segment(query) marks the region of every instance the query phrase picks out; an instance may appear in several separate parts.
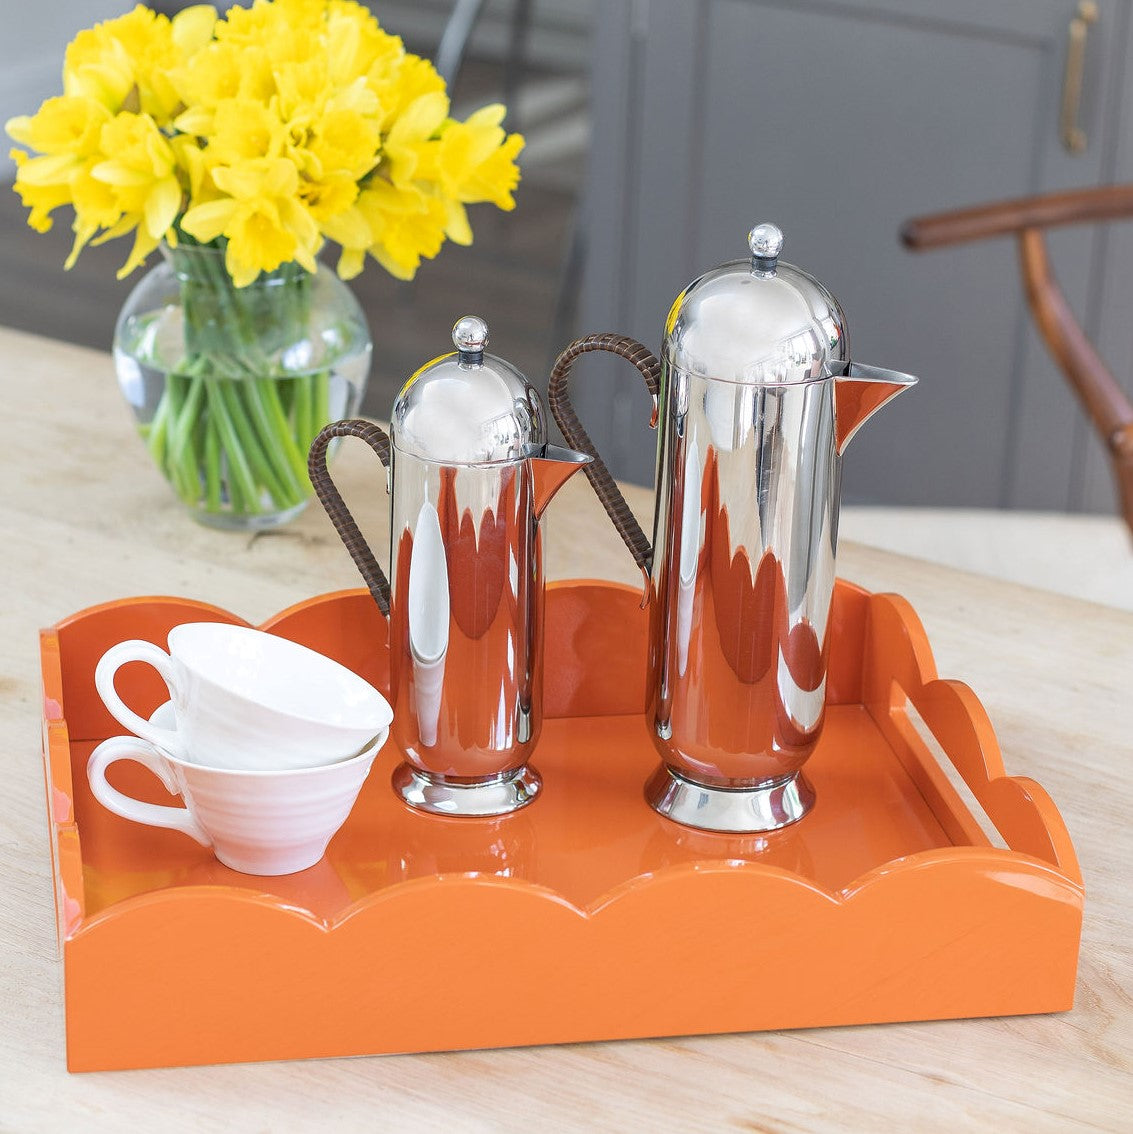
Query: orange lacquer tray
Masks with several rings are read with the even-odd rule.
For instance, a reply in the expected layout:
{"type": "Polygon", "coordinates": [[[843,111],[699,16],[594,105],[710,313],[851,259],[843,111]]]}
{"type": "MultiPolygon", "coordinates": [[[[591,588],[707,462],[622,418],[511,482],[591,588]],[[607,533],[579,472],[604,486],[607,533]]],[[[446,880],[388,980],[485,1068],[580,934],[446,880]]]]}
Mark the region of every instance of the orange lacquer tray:
{"type": "MultiPolygon", "coordinates": [[[[1048,795],[1033,781],[1006,776],[988,717],[967,686],[937,678],[925,634],[907,602],[839,583],[835,594],[826,728],[807,770],[819,798],[813,812],[793,827],[763,837],[698,833],[654,814],[644,801],[643,785],[657,764],[644,716],[646,623],[634,590],[576,580],[548,587],[545,724],[533,761],[544,777],[544,793],[531,807],[500,820],[457,820],[413,813],[393,795],[389,780],[399,754],[387,743],[348,820],[316,867],[285,878],[257,878],[234,873],[181,833],[127,823],[93,802],[84,772],[97,741],[120,731],[95,694],[94,663],[113,642],[138,636],[158,642],[180,621],[240,619],[208,605],[169,597],[125,600],[83,611],[43,634],[44,752],[65,989],[68,1066],[87,1070],[487,1047],[1064,1010],[1072,1006],[1083,903],[1082,881],[1067,831],[1048,795]],[[993,845],[941,764],[952,763],[1007,845],[993,845]],[[940,744],[922,740],[921,721],[940,744]]],[[[265,628],[333,655],[381,688],[389,679],[385,624],[365,591],[315,597],[273,618],[265,628]]],[[[153,710],[166,695],[154,672],[133,663],[118,679],[134,706],[153,710]]],[[[151,774],[129,763],[116,765],[118,785],[154,802],[170,801],[151,774]]]]}

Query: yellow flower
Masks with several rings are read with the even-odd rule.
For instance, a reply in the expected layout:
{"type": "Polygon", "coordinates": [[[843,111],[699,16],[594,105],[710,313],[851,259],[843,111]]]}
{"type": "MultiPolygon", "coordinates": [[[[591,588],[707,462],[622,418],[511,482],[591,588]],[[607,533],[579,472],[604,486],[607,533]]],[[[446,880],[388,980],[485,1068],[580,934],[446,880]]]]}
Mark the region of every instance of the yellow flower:
{"type": "Polygon", "coordinates": [[[359,195],[358,183],[346,173],[340,173],[327,176],[319,180],[302,182],[300,190],[301,197],[325,235],[332,235],[323,225],[351,208],[359,195]]]}
{"type": "Polygon", "coordinates": [[[472,115],[464,123],[454,122],[448,125],[441,136],[438,161],[441,183],[445,193],[464,203],[489,201],[504,210],[512,210],[515,204],[512,192],[518,184],[520,173],[514,160],[525,144],[521,134],[506,135],[500,125],[506,113],[505,106],[495,104],[483,108],[472,115]]]}
{"type": "Polygon", "coordinates": [[[217,11],[209,5],[194,6],[179,13],[172,21],[139,4],[129,13],[80,32],[66,50],[63,74],[65,93],[94,98],[112,113],[124,108],[148,113],[163,127],[171,118],[181,102],[170,76],[173,70],[211,38],[217,11]]]}
{"type": "Polygon", "coordinates": [[[76,212],[74,227],[76,238],[65,266],[70,267],[81,249],[101,227],[116,224],[120,214],[112,194],[92,178],[92,171],[101,159],[101,131],[111,118],[109,112],[95,100],[78,96],[61,96],[46,101],[35,116],[12,119],[7,124],[7,130],[14,139],[40,151],[45,156],[30,158],[20,150],[12,152],[18,166],[15,188],[30,209],[29,224],[41,232],[50,227],[49,212],[61,204],[73,204],[76,212]]]}
{"type": "Polygon", "coordinates": [[[438,144],[434,137],[446,121],[449,105],[447,96],[442,93],[428,93],[415,98],[399,116],[390,131],[385,144],[386,172],[390,181],[398,187],[406,187],[415,180],[435,179],[437,171],[436,161],[438,144]]]}
{"type": "Polygon", "coordinates": [[[213,6],[206,3],[187,7],[178,12],[171,21],[171,33],[176,50],[183,59],[191,58],[199,50],[212,40],[217,21],[217,9],[213,6]]]}
{"type": "Polygon", "coordinates": [[[341,244],[340,275],[354,275],[371,255],[398,278],[412,279],[422,260],[436,255],[445,241],[472,242],[465,204],[482,201],[511,209],[523,139],[502,129],[504,107],[486,107],[463,122],[452,121],[444,82],[429,61],[407,52],[399,38],[384,32],[368,8],[354,0],[255,0],[247,7],[233,6],[222,20],[210,4],[183,9],[171,20],[142,6],[78,34],[65,52],[63,96],[47,100],[35,116],[12,118],[7,131],[28,150],[12,151],[18,168],[15,188],[29,211],[28,224],[41,231],[50,227],[52,211],[65,203],[75,207],[74,240],[68,267],[85,243],[136,233],[124,272],[133,269],[160,241],[175,244],[179,225],[200,241],[225,243],[227,269],[240,285],[292,258],[311,270],[324,237],[341,244]]]}
{"type": "MultiPolygon", "coordinates": [[[[127,233],[136,225],[136,219],[124,220],[118,197],[111,186],[93,176],[93,171],[100,162],[92,158],[73,180],[70,186],[75,217],[72,226],[75,237],[64,267],[70,270],[82,249],[89,242],[99,244],[110,238],[127,233]],[[100,228],[107,231],[98,237],[100,228]]],[[[126,273],[121,271],[119,278],[126,273]]]]}
{"type": "Polygon", "coordinates": [[[445,83],[429,61],[415,55],[405,55],[391,59],[384,57],[375,61],[368,73],[368,82],[381,103],[380,126],[384,134],[389,132],[417,99],[424,95],[439,95],[445,97],[445,83]]]}
{"type": "MultiPolygon", "coordinates": [[[[445,209],[439,200],[422,195],[412,210],[384,209],[378,204],[382,223],[376,234],[376,240],[367,251],[392,275],[403,280],[413,279],[423,258],[433,258],[438,254],[444,241],[445,209]]],[[[384,191],[379,189],[379,200],[384,191]]]]}
{"type": "Polygon", "coordinates": [[[123,104],[135,84],[133,63],[125,46],[110,30],[111,21],[80,32],[66,50],[63,71],[64,93],[94,99],[111,112],[117,111],[123,104]]]}
{"type": "MultiPolygon", "coordinates": [[[[58,96],[45,101],[36,115],[15,117],[6,122],[6,131],[16,141],[38,151],[42,154],[68,158],[73,164],[98,151],[101,128],[111,116],[100,103],[87,97],[77,96],[58,96]]],[[[57,161],[54,166],[63,168],[69,163],[57,161]]]]}
{"type": "Polygon", "coordinates": [[[197,139],[183,134],[179,134],[170,139],[170,144],[175,154],[177,166],[187,184],[186,196],[189,203],[198,204],[215,199],[221,195],[214,183],[202,149],[197,139]]]}
{"type": "Polygon", "coordinates": [[[72,196],[69,183],[51,183],[44,185],[32,185],[21,179],[20,172],[24,165],[29,159],[25,152],[17,149],[12,149],[9,155],[18,168],[14,189],[20,196],[22,204],[30,210],[27,222],[30,227],[41,233],[50,230],[53,223],[50,213],[60,206],[71,203],[72,196]]]}
{"type": "Polygon", "coordinates": [[[346,84],[373,71],[376,75],[391,67],[406,55],[401,39],[382,30],[369,10],[350,0],[331,0],[327,12],[327,34],[328,71],[346,84]]]}
{"type": "Polygon", "coordinates": [[[216,28],[216,39],[232,45],[264,47],[275,60],[299,60],[311,56],[311,37],[320,34],[324,21],[326,0],[256,0],[250,8],[231,7],[216,28]]]}
{"type": "MultiPolygon", "coordinates": [[[[352,201],[347,207],[323,209],[317,200],[311,207],[312,214],[316,219],[322,234],[340,245],[342,250],[337,267],[338,275],[344,279],[351,279],[362,271],[366,253],[374,239],[369,220],[361,199],[367,196],[367,190],[360,191],[355,186],[352,201]]],[[[368,209],[368,201],[363,204],[368,209]]]]}
{"type": "Polygon", "coordinates": [[[226,267],[237,287],[249,285],[262,271],[271,271],[293,259],[310,271],[316,271],[315,255],[321,242],[317,224],[298,197],[298,174],[293,163],[285,159],[258,158],[230,167],[217,167],[212,172],[213,181],[226,197],[194,206],[187,211],[181,221],[182,229],[204,244],[224,236],[227,240],[226,267]]]}
{"type": "Polygon", "coordinates": [[[381,145],[380,133],[373,120],[349,109],[332,109],[323,114],[312,124],[306,148],[317,169],[312,176],[348,175],[353,181],[360,181],[376,164],[381,145]]]}
{"type": "Polygon", "coordinates": [[[171,72],[171,79],[186,109],[173,120],[176,130],[203,137],[212,133],[215,112],[220,103],[231,98],[258,102],[266,106],[276,92],[270,56],[263,48],[255,46],[242,47],[232,44],[212,42],[208,44],[187,63],[171,72]]]}
{"type": "Polygon", "coordinates": [[[273,108],[253,99],[243,98],[223,99],[217,106],[208,137],[206,155],[209,166],[236,164],[252,158],[280,156],[284,143],[284,127],[273,108]]]}
{"type": "Polygon", "coordinates": [[[356,205],[345,215],[324,226],[324,231],[344,248],[337,269],[342,278],[351,279],[362,270],[365,255],[369,254],[397,279],[413,279],[422,259],[436,256],[444,241],[445,209],[442,201],[411,187],[401,188],[376,178],[359,195],[356,205]]]}
{"type": "Polygon", "coordinates": [[[300,172],[300,193],[319,222],[351,206],[357,195],[359,182],[376,166],[383,141],[376,121],[378,101],[362,77],[338,92],[330,86],[324,67],[287,65],[277,73],[281,96],[271,101],[283,117],[282,132],[284,152],[300,172]]]}
{"type": "Polygon", "coordinates": [[[110,187],[123,218],[119,223],[125,231],[136,227],[135,243],[129,258],[119,273],[120,278],[135,269],[164,238],[176,243],[173,225],[181,207],[183,190],[177,175],[177,160],[173,149],[149,116],[122,112],[102,128],[101,146],[103,153],[114,156],[95,165],[91,172],[93,179],[110,187]]]}

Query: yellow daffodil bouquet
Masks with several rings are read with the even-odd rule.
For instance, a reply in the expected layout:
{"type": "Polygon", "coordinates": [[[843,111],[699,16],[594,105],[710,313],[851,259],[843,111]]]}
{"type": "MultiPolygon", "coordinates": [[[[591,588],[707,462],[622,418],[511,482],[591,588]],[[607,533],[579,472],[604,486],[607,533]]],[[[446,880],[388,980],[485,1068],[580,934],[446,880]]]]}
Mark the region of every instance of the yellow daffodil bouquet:
{"type": "Polygon", "coordinates": [[[359,388],[368,367],[369,339],[361,313],[347,290],[315,259],[329,241],[338,246],[337,275],[345,280],[360,273],[369,254],[395,278],[409,280],[446,242],[472,243],[466,205],[482,201],[513,209],[522,137],[503,131],[504,106],[486,106],[463,121],[452,119],[444,82],[430,62],[405,51],[400,39],[384,32],[368,9],[352,0],[258,0],[249,8],[190,7],[171,19],[143,7],[79,33],[65,51],[62,95],[46,100],[34,116],[10,119],[6,131],[18,143],[16,188],[37,231],[50,229],[54,209],[68,204],[74,212],[71,265],[85,245],[133,234],[133,246],[119,274],[127,275],[159,247],[166,256],[164,283],[138,285],[114,336],[119,374],[156,459],[175,489],[204,521],[225,526],[260,516],[265,524],[300,510],[311,492],[304,461],[308,444],[325,422],[356,409],[336,394],[336,383],[359,388]]]}

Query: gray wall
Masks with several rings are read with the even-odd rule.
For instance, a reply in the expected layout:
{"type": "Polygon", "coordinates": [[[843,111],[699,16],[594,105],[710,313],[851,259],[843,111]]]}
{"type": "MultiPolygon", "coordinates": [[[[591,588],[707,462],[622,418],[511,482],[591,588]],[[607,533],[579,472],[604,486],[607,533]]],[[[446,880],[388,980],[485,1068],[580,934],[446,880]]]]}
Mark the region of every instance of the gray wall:
{"type": "MultiPolygon", "coordinates": [[[[911,215],[1133,177],[1133,55],[1129,0],[1100,0],[1100,21],[1090,32],[1081,120],[1090,140],[1083,154],[1068,153],[1059,136],[1058,118],[1072,0],[796,0],[612,0],[600,7],[593,69],[594,132],[588,195],[588,259],[580,331],[621,330],[657,349],[668,304],[685,284],[719,261],[743,255],[746,229],[759,220],[775,220],[788,235],[784,256],[826,281],[845,306],[856,359],[917,373],[923,382],[863,429],[846,456],[845,487],[849,499],[895,503],[1109,510],[1113,496],[1099,445],[1032,329],[1022,296],[1015,247],[1009,239],[914,256],[897,243],[900,224],[911,215]]],[[[1050,243],[1069,300],[1124,380],[1129,381],[1129,224],[1059,231],[1050,243]]],[[[643,425],[648,403],[626,366],[614,363],[579,379],[579,411],[616,473],[641,481],[652,479],[652,439],[643,425]]]]}

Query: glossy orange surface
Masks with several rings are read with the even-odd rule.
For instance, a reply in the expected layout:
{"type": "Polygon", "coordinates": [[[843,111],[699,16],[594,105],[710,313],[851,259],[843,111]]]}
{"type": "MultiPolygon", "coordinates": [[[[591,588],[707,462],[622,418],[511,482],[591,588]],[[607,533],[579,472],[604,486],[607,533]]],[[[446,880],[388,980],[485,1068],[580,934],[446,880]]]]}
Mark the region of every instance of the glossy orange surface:
{"type": "MultiPolygon", "coordinates": [[[[66,989],[68,1063],[75,1070],[459,1048],[1060,1010],[1072,1004],[1083,896],[1074,850],[1057,811],[1037,783],[1006,777],[989,721],[970,689],[936,678],[925,635],[907,603],[839,584],[835,595],[826,728],[807,769],[819,802],[800,824],[766,836],[710,834],[678,826],[648,808],[641,789],[657,762],[644,717],[647,616],[631,588],[575,581],[547,588],[546,719],[534,760],[545,789],[533,806],[497,820],[442,819],[414,812],[395,798],[388,780],[401,755],[388,744],[350,817],[316,867],[285,878],[257,878],[234,873],[182,834],[128,823],[96,805],[85,782],[85,759],[98,741],[119,731],[93,691],[94,663],[107,646],[126,637],[163,638],[178,621],[235,617],[182,599],[138,599],[84,611],[43,635],[45,753],[66,989]],[[906,716],[907,701],[929,725],[1010,847],[992,847],[906,716]]],[[[388,678],[385,623],[366,591],[323,596],[280,614],[264,627],[332,655],[382,688],[388,678]]],[[[120,687],[140,709],[157,707],[165,692],[143,667],[122,670],[120,687]]],[[[170,801],[144,769],[118,765],[119,785],[155,802],[170,801]]]]}

